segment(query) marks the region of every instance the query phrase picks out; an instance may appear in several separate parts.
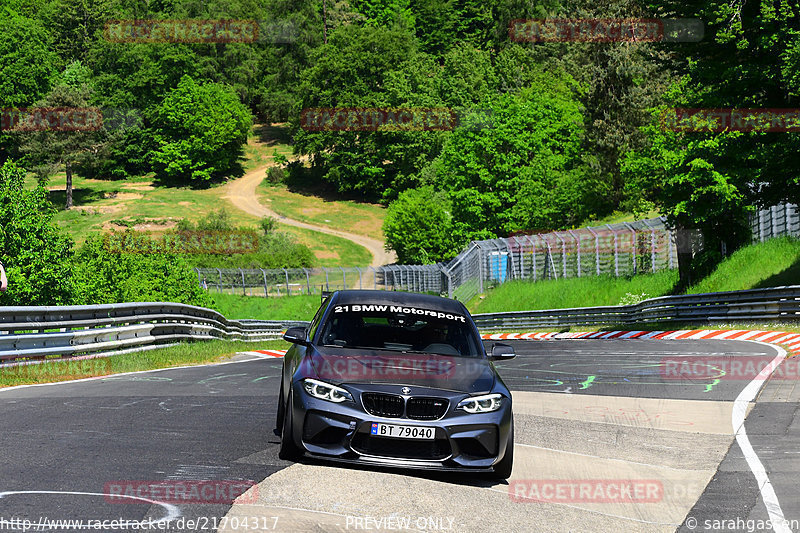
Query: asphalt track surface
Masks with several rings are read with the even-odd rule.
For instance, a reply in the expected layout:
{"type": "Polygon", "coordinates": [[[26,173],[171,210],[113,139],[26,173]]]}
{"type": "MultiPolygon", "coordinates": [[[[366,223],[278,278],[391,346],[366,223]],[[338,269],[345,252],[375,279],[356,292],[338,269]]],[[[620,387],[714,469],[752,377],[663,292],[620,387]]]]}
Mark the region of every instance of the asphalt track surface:
{"type": "MultiPolygon", "coordinates": [[[[31,520],[28,531],[88,531],[63,525],[47,527],[43,520],[158,520],[167,516],[175,519],[144,531],[216,530],[229,531],[376,531],[381,530],[472,531],[780,531],[764,523],[770,516],[750,464],[736,439],[731,421],[735,401],[750,379],[677,379],[663,370],[670,361],[777,356],[776,348],[752,342],[714,341],[565,340],[561,341],[511,341],[520,356],[499,366],[503,379],[514,393],[516,436],[515,468],[509,485],[470,474],[434,474],[345,466],[310,460],[290,464],[277,458],[278,439],[273,433],[281,360],[238,355],[235,363],[130,374],[83,382],[0,390],[0,531],[24,531],[18,520],[31,520]],[[128,480],[170,482],[253,480],[260,483],[233,505],[223,502],[164,505],[150,502],[116,503],[103,496],[110,485],[128,480]],[[613,486],[608,480],[658,483],[657,497],[644,502],[582,500],[570,496],[531,501],[528,491],[553,481],[613,486]]],[[[800,393],[796,380],[769,380],[749,407],[745,427],[754,453],[761,460],[785,519],[800,520],[800,499],[796,495],[800,458],[800,393]]],[[[798,522],[781,531],[800,529],[798,522]]]]}

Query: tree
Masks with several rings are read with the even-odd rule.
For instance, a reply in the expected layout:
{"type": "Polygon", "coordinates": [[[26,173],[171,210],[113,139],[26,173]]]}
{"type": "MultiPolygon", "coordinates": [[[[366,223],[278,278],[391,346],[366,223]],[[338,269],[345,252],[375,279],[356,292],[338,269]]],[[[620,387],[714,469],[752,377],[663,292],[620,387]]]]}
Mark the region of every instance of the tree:
{"type": "Polygon", "coordinates": [[[151,117],[154,148],[147,155],[158,177],[167,181],[200,184],[231,175],[239,175],[243,173],[239,159],[251,125],[251,115],[247,108],[240,103],[236,95],[226,86],[213,83],[199,84],[186,75],[174,90],[170,92],[153,112],[151,117]]]}
{"type": "MultiPolygon", "coordinates": [[[[59,58],[51,49],[51,39],[40,22],[18,15],[11,11],[0,9],[0,110],[29,106],[42,97],[50,88],[50,80],[57,72],[59,58]]],[[[18,140],[16,135],[0,132],[0,163],[13,154],[13,148],[18,140]]],[[[8,127],[2,124],[3,129],[8,127]]]]}
{"type": "Polygon", "coordinates": [[[165,253],[134,253],[116,250],[112,247],[100,236],[93,236],[85,242],[75,255],[76,268],[74,277],[76,296],[76,301],[80,304],[98,304],[124,302],[139,302],[156,301],[175,302],[210,307],[211,300],[207,292],[200,287],[197,276],[182,256],[165,253]]]}
{"type": "Polygon", "coordinates": [[[431,165],[423,171],[423,181],[447,192],[452,201],[455,231],[460,241],[501,236],[517,230],[564,228],[581,221],[592,213],[593,198],[603,196],[603,186],[585,177],[580,149],[583,134],[582,109],[574,94],[574,84],[568,75],[557,76],[541,71],[534,86],[519,91],[487,96],[480,106],[491,111],[490,127],[456,129],[447,139],[441,153],[431,165]]]}
{"type": "Polygon", "coordinates": [[[0,261],[5,267],[8,279],[8,290],[0,299],[4,305],[64,305],[72,303],[74,286],[72,276],[72,241],[52,223],[54,209],[47,199],[47,191],[40,185],[33,189],[26,189],[24,182],[26,171],[15,163],[8,160],[0,169],[0,261]]]}
{"type": "Polygon", "coordinates": [[[752,200],[747,179],[739,173],[729,171],[725,164],[729,143],[745,134],[738,132],[717,133],[672,131],[663,128],[661,117],[666,108],[654,110],[652,123],[644,128],[650,142],[645,148],[627,153],[621,168],[632,196],[639,195],[653,201],[661,213],[667,216],[670,224],[678,230],[679,240],[678,256],[681,285],[686,287],[707,273],[723,256],[722,250],[733,250],[746,241],[750,231],[747,217],[752,200]],[[699,242],[692,243],[692,230],[699,230],[705,250],[698,259],[693,259],[699,242]]]}
{"type": "Polygon", "coordinates": [[[89,105],[91,90],[85,85],[75,86],[62,83],[54,87],[36,106],[46,119],[42,120],[34,112],[19,126],[23,140],[20,150],[26,154],[26,159],[35,166],[40,178],[44,179],[63,165],[66,175],[66,193],[65,208],[70,209],[73,205],[73,173],[75,166],[85,161],[98,151],[103,142],[102,120],[89,105]],[[86,129],[76,123],[67,125],[63,130],[58,122],[65,115],[63,110],[74,110],[82,113],[88,112],[89,116],[98,119],[96,125],[86,129]]]}
{"type": "Polygon", "coordinates": [[[431,264],[452,258],[464,243],[456,241],[453,234],[453,220],[450,201],[446,194],[429,186],[403,191],[396,200],[390,204],[382,227],[386,238],[386,247],[396,252],[400,263],[409,264],[431,264]]]}
{"type": "Polygon", "coordinates": [[[112,6],[113,0],[51,0],[39,15],[53,33],[55,37],[53,46],[65,63],[84,60],[98,37],[98,32],[102,30],[106,22],[112,18],[112,6]]]}

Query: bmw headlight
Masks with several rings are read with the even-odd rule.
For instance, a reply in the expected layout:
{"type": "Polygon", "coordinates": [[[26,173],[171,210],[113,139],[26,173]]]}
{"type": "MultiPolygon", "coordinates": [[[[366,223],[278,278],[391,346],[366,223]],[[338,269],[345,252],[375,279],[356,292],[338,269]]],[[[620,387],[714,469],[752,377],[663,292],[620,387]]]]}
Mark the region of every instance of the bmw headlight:
{"type": "Polygon", "coordinates": [[[316,398],[336,403],[340,403],[348,400],[353,401],[352,395],[348,391],[343,388],[313,379],[308,378],[303,380],[303,388],[308,394],[316,398]]]}
{"type": "Polygon", "coordinates": [[[458,405],[458,409],[461,409],[471,414],[492,412],[500,409],[503,403],[503,396],[500,394],[491,394],[487,395],[472,397],[462,400],[458,405]]]}

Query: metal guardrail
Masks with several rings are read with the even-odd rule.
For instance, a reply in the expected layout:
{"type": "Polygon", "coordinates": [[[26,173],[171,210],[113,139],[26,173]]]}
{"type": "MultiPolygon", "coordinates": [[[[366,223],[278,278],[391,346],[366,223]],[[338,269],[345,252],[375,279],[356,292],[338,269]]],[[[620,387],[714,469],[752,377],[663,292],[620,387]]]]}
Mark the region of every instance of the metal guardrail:
{"type": "Polygon", "coordinates": [[[660,297],[647,300],[631,305],[542,310],[476,314],[473,317],[479,329],[484,331],[567,326],[623,325],[644,322],[682,322],[699,324],[729,321],[800,320],[800,285],[773,288],[660,297]]]}
{"type": "MultiPolygon", "coordinates": [[[[0,307],[0,363],[29,359],[42,359],[48,357],[68,357],[158,346],[182,341],[220,339],[254,341],[279,339],[282,331],[291,326],[309,324],[303,321],[230,320],[210,309],[175,303],[153,302],[79,306],[39,307],[0,307]]],[[[702,324],[724,321],[800,320],[800,285],[754,290],[659,297],[631,305],[476,314],[472,315],[479,329],[485,331],[528,328],[633,324],[639,322],[681,322],[702,324]]]]}
{"type": "Polygon", "coordinates": [[[0,363],[23,359],[42,359],[48,357],[66,357],[169,344],[181,341],[219,339],[253,341],[279,339],[283,330],[294,325],[304,325],[308,322],[245,320],[229,320],[219,313],[210,309],[175,303],[151,302],[79,306],[39,307],[0,307],[0,363]]]}

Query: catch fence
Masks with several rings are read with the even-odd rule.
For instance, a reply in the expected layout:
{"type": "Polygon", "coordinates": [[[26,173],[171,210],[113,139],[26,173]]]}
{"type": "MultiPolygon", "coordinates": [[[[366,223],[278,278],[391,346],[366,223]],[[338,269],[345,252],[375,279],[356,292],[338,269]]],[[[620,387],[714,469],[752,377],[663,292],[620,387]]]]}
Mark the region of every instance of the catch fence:
{"type": "Polygon", "coordinates": [[[198,279],[202,287],[222,293],[267,296],[310,294],[347,288],[396,290],[442,294],[466,301],[490,287],[512,279],[539,280],[602,275],[625,276],[677,267],[677,250],[674,236],[661,218],[569,230],[476,241],[450,262],[431,265],[391,265],[359,268],[239,269],[197,268],[198,279]]]}

